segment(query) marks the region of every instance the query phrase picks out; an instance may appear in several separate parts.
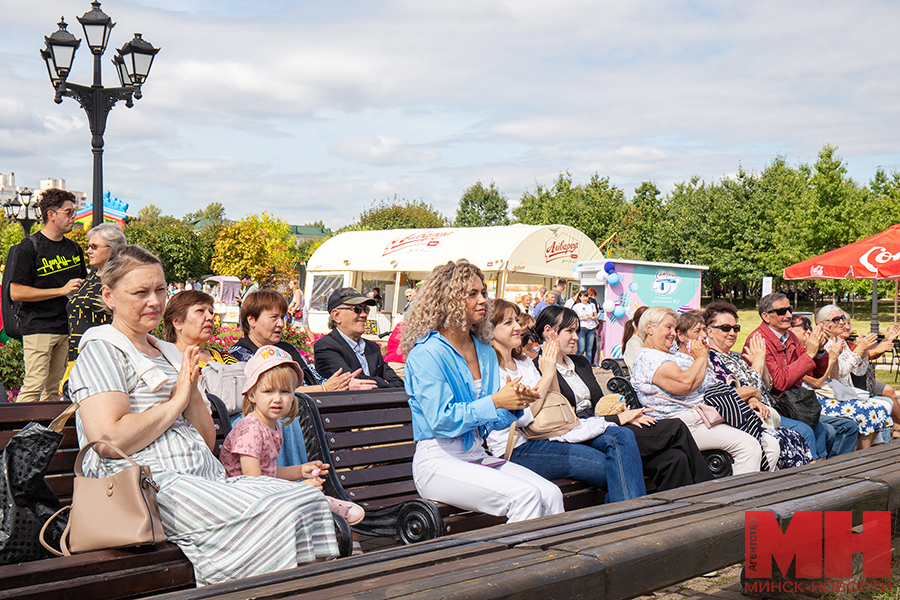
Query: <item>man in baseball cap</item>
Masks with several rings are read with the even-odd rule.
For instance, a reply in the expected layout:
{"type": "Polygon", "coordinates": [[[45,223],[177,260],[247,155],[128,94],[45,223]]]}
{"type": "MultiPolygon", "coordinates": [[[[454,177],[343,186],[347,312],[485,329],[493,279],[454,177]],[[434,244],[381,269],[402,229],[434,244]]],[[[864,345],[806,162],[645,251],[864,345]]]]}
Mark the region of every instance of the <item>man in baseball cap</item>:
{"type": "Polygon", "coordinates": [[[367,297],[353,288],[346,287],[336,290],[328,297],[327,306],[330,314],[328,324],[332,331],[314,343],[314,358],[317,371],[324,377],[328,377],[339,369],[352,373],[362,367],[363,373],[359,379],[360,383],[371,382],[371,388],[399,388],[404,386],[403,380],[385,363],[378,344],[363,338],[369,309],[375,305],[375,300],[367,297]]]}

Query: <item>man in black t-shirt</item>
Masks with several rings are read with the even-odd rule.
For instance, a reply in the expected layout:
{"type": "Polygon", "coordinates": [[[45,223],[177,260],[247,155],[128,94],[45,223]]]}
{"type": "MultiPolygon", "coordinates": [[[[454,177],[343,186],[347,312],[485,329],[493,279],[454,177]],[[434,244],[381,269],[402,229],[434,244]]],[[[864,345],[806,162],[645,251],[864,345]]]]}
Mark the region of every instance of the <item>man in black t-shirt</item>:
{"type": "Polygon", "coordinates": [[[78,290],[87,274],[83,252],[78,244],[63,236],[73,229],[75,218],[75,196],[70,192],[57,189],[48,189],[43,192],[40,202],[43,229],[32,236],[34,244],[27,241],[21,244],[10,288],[10,298],[22,302],[19,311],[20,328],[22,332],[26,374],[16,402],[50,401],[57,400],[60,381],[65,373],[68,339],[68,329],[66,313],[67,295],[78,290]]]}

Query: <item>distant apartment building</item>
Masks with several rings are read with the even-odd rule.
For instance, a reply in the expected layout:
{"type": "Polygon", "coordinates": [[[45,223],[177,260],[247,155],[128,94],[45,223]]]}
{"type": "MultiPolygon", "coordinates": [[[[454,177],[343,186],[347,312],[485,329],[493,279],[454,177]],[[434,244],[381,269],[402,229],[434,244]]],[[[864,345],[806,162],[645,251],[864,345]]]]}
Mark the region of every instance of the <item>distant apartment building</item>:
{"type": "MultiPolygon", "coordinates": [[[[11,172],[7,175],[0,172],[0,204],[9,200],[15,198],[17,191],[31,186],[16,186],[15,173],[11,172]]],[[[64,179],[45,179],[40,181],[39,187],[36,189],[32,188],[36,193],[51,188],[66,189],[66,184],[64,179]]],[[[82,210],[87,204],[87,194],[84,192],[70,190],[74,195],[76,199],[76,210],[82,210]]]]}

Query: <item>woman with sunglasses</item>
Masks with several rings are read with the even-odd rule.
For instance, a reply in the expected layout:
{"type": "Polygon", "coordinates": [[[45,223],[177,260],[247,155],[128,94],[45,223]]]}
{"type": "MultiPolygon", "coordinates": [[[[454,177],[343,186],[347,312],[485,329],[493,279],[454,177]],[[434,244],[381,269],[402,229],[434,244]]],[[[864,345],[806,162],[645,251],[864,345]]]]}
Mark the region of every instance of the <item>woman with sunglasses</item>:
{"type": "Polygon", "coordinates": [[[818,434],[806,424],[777,414],[773,406],[774,401],[769,393],[770,378],[765,363],[765,343],[761,337],[754,337],[749,344],[747,356],[749,364],[736,352],[732,350],[741,327],[737,322],[738,316],[736,306],[726,301],[716,301],[709,304],[702,317],[706,326],[710,351],[708,360],[718,380],[728,383],[730,377],[737,385],[737,392],[762,418],[766,429],[763,434],[774,435],[778,440],[781,451],[778,463],[779,469],[802,465],[826,456],[825,426],[817,426],[818,434]],[[795,435],[787,434],[786,430],[793,431],[795,435]]]}
{"type": "Polygon", "coordinates": [[[69,330],[68,360],[70,369],[78,354],[79,343],[85,331],[92,327],[112,322],[112,313],[107,309],[102,297],[101,272],[114,249],[128,243],[120,225],[108,221],[91,229],[87,234],[88,245],[87,254],[89,261],[90,273],[81,286],[70,298],[66,308],[69,330]]]}

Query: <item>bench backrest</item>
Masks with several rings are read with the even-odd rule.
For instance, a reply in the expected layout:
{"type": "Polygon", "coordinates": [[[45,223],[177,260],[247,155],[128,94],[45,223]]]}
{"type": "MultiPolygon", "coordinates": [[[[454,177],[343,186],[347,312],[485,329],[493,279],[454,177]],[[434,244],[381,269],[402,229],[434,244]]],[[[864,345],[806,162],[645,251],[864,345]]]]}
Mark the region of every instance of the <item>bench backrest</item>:
{"type": "Polygon", "coordinates": [[[359,391],[318,394],[314,398],[300,393],[300,421],[309,460],[327,460],[329,450],[332,457],[332,472],[324,487],[326,494],[356,502],[367,508],[390,505],[418,497],[412,478],[412,460],[415,450],[408,397],[403,389],[359,391]],[[317,410],[321,418],[322,430],[317,432],[318,423],[313,414],[312,407],[317,410]],[[325,440],[326,448],[321,447],[319,439],[325,440]]]}

